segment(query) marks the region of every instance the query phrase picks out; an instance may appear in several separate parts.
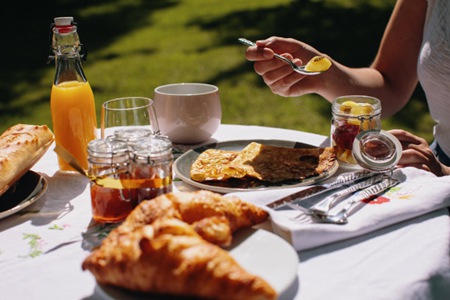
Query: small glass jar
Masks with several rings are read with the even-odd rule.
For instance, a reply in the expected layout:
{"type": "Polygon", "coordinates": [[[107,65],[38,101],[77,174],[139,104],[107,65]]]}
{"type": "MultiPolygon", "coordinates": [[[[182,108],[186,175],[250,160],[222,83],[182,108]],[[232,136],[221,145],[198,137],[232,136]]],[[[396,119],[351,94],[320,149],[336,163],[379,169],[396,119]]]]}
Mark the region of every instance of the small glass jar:
{"type": "Polygon", "coordinates": [[[352,153],[354,139],[360,133],[369,130],[381,130],[381,102],[376,98],[368,96],[351,95],[337,98],[332,102],[331,139],[331,146],[335,146],[336,157],[340,164],[344,166],[359,166],[352,153]]]}
{"type": "Polygon", "coordinates": [[[153,136],[137,140],[131,144],[132,151],[131,174],[137,188],[134,192],[137,198],[138,203],[144,200],[149,200],[166,193],[172,192],[172,166],[173,162],[172,145],[170,141],[166,136],[154,135],[153,136]]]}
{"type": "MultiPolygon", "coordinates": [[[[105,139],[95,139],[88,144],[88,158],[89,166],[88,175],[94,178],[110,178],[121,182],[130,179],[129,166],[129,151],[127,143],[105,139]]],[[[137,203],[132,199],[130,190],[126,188],[118,188],[110,186],[106,184],[101,186],[91,181],[91,194],[92,216],[95,221],[102,223],[113,223],[121,221],[133,210],[137,203]]]]}

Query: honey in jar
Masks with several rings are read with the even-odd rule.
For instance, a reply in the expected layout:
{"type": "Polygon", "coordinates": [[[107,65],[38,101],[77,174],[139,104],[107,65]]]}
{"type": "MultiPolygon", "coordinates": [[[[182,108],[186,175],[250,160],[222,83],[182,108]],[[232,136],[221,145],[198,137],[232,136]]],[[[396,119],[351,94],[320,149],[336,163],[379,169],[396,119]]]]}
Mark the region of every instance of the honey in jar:
{"type": "Polygon", "coordinates": [[[97,178],[110,178],[124,183],[123,188],[119,188],[105,185],[101,186],[91,181],[91,195],[92,217],[95,221],[102,223],[113,223],[123,221],[135,207],[137,203],[133,198],[131,190],[126,187],[126,182],[130,179],[129,166],[129,151],[127,143],[115,140],[95,139],[88,144],[89,176],[97,178]]]}
{"type": "Polygon", "coordinates": [[[173,162],[172,145],[170,141],[167,137],[159,135],[152,135],[151,137],[143,138],[129,144],[133,152],[130,170],[133,180],[138,188],[133,191],[133,195],[135,196],[138,203],[145,200],[150,200],[160,195],[172,192],[172,166],[173,162]]]}

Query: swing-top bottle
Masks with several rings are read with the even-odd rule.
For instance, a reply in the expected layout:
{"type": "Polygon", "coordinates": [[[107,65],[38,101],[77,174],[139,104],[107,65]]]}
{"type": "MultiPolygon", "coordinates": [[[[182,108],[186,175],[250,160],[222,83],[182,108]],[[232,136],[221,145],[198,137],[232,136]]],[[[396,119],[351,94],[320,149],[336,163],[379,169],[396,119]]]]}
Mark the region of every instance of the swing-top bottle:
{"type": "MultiPolygon", "coordinates": [[[[77,31],[77,27],[72,17],[59,17],[54,19],[54,24],[52,24],[52,51],[54,55],[55,62],[56,72],[50,98],[53,129],[55,136],[55,142],[71,153],[77,160],[80,165],[86,170],[88,169],[88,161],[87,146],[90,141],[96,138],[96,131],[97,127],[94,96],[89,83],[86,78],[82,68],[81,55],[80,51],[82,47],[77,31]]],[[[74,171],[66,161],[59,157],[58,160],[60,170],[69,172],[74,171]]]]}

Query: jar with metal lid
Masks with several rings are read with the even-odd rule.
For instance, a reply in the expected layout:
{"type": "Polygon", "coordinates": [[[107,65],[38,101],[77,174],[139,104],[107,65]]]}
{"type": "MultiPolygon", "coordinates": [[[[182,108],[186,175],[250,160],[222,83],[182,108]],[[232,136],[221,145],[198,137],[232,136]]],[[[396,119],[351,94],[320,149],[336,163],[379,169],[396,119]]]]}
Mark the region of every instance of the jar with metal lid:
{"type": "Polygon", "coordinates": [[[104,181],[94,180],[98,183],[91,182],[91,194],[92,216],[95,221],[103,223],[112,223],[122,221],[133,210],[137,203],[132,198],[131,191],[122,183],[130,179],[129,166],[129,151],[127,143],[105,139],[95,139],[88,144],[88,158],[89,166],[88,173],[90,177],[98,179],[109,179],[104,181]],[[101,185],[97,182],[105,182],[101,185]]]}
{"type": "Polygon", "coordinates": [[[132,149],[132,159],[130,169],[134,184],[137,188],[135,191],[138,203],[144,200],[149,200],[166,193],[172,192],[172,166],[173,162],[172,145],[170,141],[167,137],[158,135],[152,135],[151,137],[143,138],[129,144],[132,149]]]}
{"type": "Polygon", "coordinates": [[[333,101],[332,106],[331,137],[331,145],[335,147],[336,153],[336,157],[340,164],[344,166],[359,166],[352,153],[354,140],[359,133],[369,130],[381,130],[381,104],[379,99],[369,96],[351,95],[337,98],[333,101]]]}

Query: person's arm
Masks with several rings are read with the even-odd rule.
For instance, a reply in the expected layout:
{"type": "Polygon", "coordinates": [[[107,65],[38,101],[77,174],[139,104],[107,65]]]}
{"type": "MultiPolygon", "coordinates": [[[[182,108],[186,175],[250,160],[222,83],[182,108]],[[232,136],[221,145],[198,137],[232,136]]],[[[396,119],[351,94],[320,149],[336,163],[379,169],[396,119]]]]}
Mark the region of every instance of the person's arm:
{"type": "Polygon", "coordinates": [[[257,41],[258,47],[248,47],[246,54],[247,59],[255,62],[254,66],[255,70],[264,80],[274,93],[284,96],[298,96],[311,93],[317,93],[330,101],[339,96],[351,94],[362,94],[378,97],[382,102],[383,116],[390,116],[402,108],[408,101],[417,83],[417,60],[420,49],[427,6],[426,0],[399,0],[396,4],[382,40],[379,50],[374,62],[370,67],[362,68],[349,68],[330,58],[333,64],[329,70],[318,76],[304,76],[293,72],[287,65],[273,57],[274,52],[284,55],[289,58],[294,58],[297,64],[305,63],[315,55],[325,55],[309,45],[299,41],[277,37],[272,37],[262,41],[257,41]]]}

